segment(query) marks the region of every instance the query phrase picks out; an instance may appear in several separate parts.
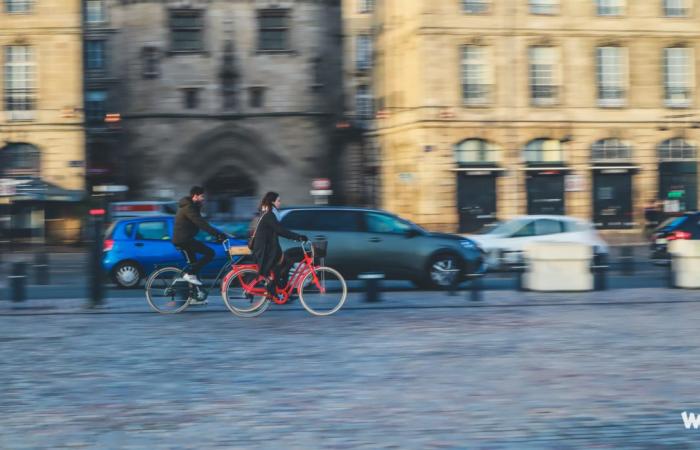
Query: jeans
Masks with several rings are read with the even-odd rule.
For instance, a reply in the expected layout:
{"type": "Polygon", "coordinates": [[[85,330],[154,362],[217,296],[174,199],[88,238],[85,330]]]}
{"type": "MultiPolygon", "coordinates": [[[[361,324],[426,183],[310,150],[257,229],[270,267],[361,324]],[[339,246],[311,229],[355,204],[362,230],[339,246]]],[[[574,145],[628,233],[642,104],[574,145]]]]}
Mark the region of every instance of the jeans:
{"type": "Polygon", "coordinates": [[[186,273],[196,275],[200,272],[203,267],[214,259],[215,253],[210,247],[199,241],[195,240],[192,240],[182,243],[175,244],[180,250],[184,252],[188,263],[189,263],[189,267],[186,271],[186,273]],[[201,254],[202,258],[197,261],[196,254],[201,254]]]}

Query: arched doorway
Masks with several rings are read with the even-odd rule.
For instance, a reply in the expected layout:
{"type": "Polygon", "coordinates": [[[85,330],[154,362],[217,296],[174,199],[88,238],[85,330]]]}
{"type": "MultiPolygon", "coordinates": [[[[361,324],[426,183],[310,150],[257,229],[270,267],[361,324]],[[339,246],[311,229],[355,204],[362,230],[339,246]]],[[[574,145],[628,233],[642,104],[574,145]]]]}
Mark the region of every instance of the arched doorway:
{"type": "Polygon", "coordinates": [[[658,191],[659,199],[664,202],[664,212],[672,214],[687,211],[693,211],[697,209],[697,153],[695,145],[679,137],[666,140],[658,146],[659,172],[659,182],[658,191]]]}
{"type": "Polygon", "coordinates": [[[475,232],[487,225],[494,223],[497,219],[496,211],[497,203],[496,177],[502,170],[497,166],[501,159],[501,148],[495,144],[482,139],[467,139],[455,145],[455,157],[457,164],[456,172],[457,176],[457,203],[459,218],[459,232],[475,232]]]}
{"type": "Polygon", "coordinates": [[[257,183],[244,172],[236,167],[226,167],[211,176],[204,184],[207,195],[206,210],[212,219],[220,221],[246,221],[255,213],[257,198],[257,183]]]}
{"type": "Polygon", "coordinates": [[[39,177],[41,172],[41,154],[39,149],[33,145],[25,143],[11,143],[0,149],[0,178],[23,177],[39,177]]]}
{"type": "Polygon", "coordinates": [[[632,177],[637,168],[632,163],[632,147],[626,142],[616,138],[607,138],[595,142],[591,148],[591,158],[593,173],[593,215],[595,226],[604,229],[622,229],[634,226],[633,213],[633,200],[632,177]]]}
{"type": "Polygon", "coordinates": [[[564,175],[567,169],[563,167],[564,157],[562,141],[555,139],[540,138],[531,141],[524,147],[525,159],[528,165],[526,178],[527,198],[527,214],[547,214],[560,215],[565,214],[564,175]]]}

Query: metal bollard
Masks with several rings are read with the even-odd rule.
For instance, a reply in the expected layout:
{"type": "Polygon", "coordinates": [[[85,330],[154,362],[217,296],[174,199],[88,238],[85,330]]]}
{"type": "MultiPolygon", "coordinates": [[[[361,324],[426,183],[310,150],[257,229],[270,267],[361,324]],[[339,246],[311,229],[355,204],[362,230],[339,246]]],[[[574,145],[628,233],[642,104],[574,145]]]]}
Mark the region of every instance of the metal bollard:
{"type": "Polygon", "coordinates": [[[526,269],[526,265],[522,264],[524,265],[517,265],[512,267],[516,274],[516,290],[520,291],[524,291],[525,290],[524,285],[524,274],[526,269]]]}
{"type": "Polygon", "coordinates": [[[33,267],[36,284],[41,285],[46,285],[50,284],[49,269],[49,261],[48,254],[44,252],[36,252],[35,255],[33,267]]]}
{"type": "Polygon", "coordinates": [[[634,263],[633,248],[630,246],[623,246],[620,250],[620,267],[622,275],[634,275],[634,269],[635,271],[634,263]]]}
{"type": "Polygon", "coordinates": [[[377,302],[381,300],[380,293],[380,281],[384,278],[384,274],[380,273],[364,273],[359,275],[358,279],[364,280],[366,296],[365,299],[366,302],[377,302]]]}
{"type": "Polygon", "coordinates": [[[462,277],[460,275],[460,269],[449,269],[448,272],[452,272],[456,275],[452,278],[448,287],[448,295],[453,296],[455,296],[459,286],[462,277]]]}
{"type": "Polygon", "coordinates": [[[10,297],[13,302],[22,302],[26,300],[26,282],[27,274],[26,263],[22,262],[15,262],[12,266],[11,274],[9,275],[10,297]]]}
{"type": "Polygon", "coordinates": [[[88,273],[90,274],[90,281],[89,302],[88,307],[92,308],[99,307],[103,305],[104,290],[102,277],[102,220],[96,217],[92,220],[93,232],[93,241],[90,252],[88,273]]]}
{"type": "Polygon", "coordinates": [[[607,272],[609,267],[606,260],[606,256],[602,254],[594,254],[593,264],[591,268],[594,275],[594,290],[598,291],[607,290],[607,272]]]}
{"type": "Polygon", "coordinates": [[[479,301],[481,300],[483,288],[482,275],[476,275],[471,278],[470,285],[470,301],[479,301]]]}

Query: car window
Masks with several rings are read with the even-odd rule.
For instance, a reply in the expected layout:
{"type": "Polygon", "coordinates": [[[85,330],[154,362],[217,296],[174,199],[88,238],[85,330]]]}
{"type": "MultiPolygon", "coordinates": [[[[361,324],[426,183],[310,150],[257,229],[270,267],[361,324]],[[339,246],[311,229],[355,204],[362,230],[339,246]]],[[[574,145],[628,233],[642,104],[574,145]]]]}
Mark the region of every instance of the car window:
{"type": "Polygon", "coordinates": [[[137,224],[136,229],[136,239],[143,240],[170,240],[166,222],[164,221],[149,221],[147,222],[142,222],[137,224]]]}
{"type": "Polygon", "coordinates": [[[413,227],[409,223],[388,215],[375,213],[365,213],[367,230],[372,233],[399,234],[405,234],[413,227]]]}
{"type": "Polygon", "coordinates": [[[535,235],[535,225],[533,221],[530,221],[521,226],[521,228],[514,232],[510,237],[529,237],[535,235]]]}
{"type": "Polygon", "coordinates": [[[316,231],[339,232],[357,232],[361,230],[360,223],[360,213],[356,211],[332,210],[303,210],[299,211],[291,211],[285,215],[281,222],[283,226],[290,229],[316,231]]]}
{"type": "Polygon", "coordinates": [[[538,219],[535,223],[535,231],[537,235],[547,235],[560,233],[563,231],[562,222],[558,220],[550,219],[538,219]]]}
{"type": "Polygon", "coordinates": [[[130,238],[131,237],[133,233],[134,225],[133,223],[128,223],[130,224],[126,224],[124,228],[124,234],[125,236],[130,238]]]}
{"type": "Polygon", "coordinates": [[[564,228],[563,232],[575,232],[588,231],[592,230],[592,226],[590,224],[583,221],[572,220],[570,221],[563,221],[562,224],[564,228]]]}

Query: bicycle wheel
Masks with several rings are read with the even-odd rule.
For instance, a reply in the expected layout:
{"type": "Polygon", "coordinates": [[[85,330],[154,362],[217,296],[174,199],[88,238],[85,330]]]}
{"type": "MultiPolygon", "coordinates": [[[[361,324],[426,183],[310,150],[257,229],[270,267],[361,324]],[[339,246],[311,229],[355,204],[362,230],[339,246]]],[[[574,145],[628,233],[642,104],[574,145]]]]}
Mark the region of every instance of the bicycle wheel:
{"type": "Polygon", "coordinates": [[[183,274],[182,270],[176,267],[164,267],[152,273],[147,280],[145,286],[146,298],[151,308],[160,313],[169,314],[181,312],[189,306],[189,300],[191,287],[189,283],[181,279],[183,274]]]}
{"type": "Polygon", "coordinates": [[[313,272],[309,272],[301,282],[300,286],[299,299],[305,309],[310,313],[317,316],[325,316],[333,314],[340,309],[346,300],[347,292],[347,286],[345,281],[341,274],[334,269],[327,267],[316,267],[313,272]],[[316,276],[314,279],[314,272],[316,276]]]}
{"type": "Polygon", "coordinates": [[[265,289],[264,280],[258,274],[256,270],[250,269],[242,269],[228,279],[222,290],[222,296],[225,304],[231,312],[241,317],[254,317],[259,315],[269,308],[270,304],[270,300],[264,295],[265,289]]]}

